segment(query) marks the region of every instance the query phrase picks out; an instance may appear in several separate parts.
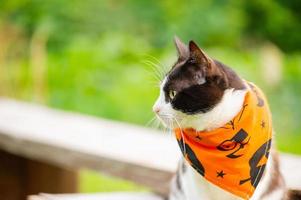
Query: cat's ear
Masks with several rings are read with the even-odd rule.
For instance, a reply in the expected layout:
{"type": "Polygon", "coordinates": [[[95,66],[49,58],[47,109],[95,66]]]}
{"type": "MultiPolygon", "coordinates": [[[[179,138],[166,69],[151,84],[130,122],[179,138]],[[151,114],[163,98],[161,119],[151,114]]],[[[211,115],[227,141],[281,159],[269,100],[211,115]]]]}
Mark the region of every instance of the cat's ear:
{"type": "Polygon", "coordinates": [[[189,58],[189,50],[187,46],[188,45],[186,45],[176,36],[174,37],[174,41],[178,54],[178,59],[181,60],[187,60],[185,59],[189,58]]]}
{"type": "Polygon", "coordinates": [[[212,62],[213,62],[211,58],[202,50],[198,47],[198,46],[194,41],[190,41],[189,43],[189,47],[190,57],[196,60],[196,62],[200,63],[206,66],[211,67],[212,62]]]}

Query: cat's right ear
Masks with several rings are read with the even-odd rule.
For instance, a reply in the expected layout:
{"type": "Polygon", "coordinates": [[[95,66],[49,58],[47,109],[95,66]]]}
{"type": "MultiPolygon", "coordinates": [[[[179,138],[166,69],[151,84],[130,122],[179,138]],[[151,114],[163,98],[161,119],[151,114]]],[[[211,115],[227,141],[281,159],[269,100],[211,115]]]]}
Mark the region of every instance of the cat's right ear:
{"type": "Polygon", "coordinates": [[[209,56],[201,49],[198,46],[194,41],[190,41],[189,44],[190,57],[194,58],[195,59],[200,63],[206,66],[211,67],[212,62],[213,62],[209,56]]]}
{"type": "Polygon", "coordinates": [[[174,41],[178,54],[178,59],[182,61],[187,60],[185,59],[189,58],[189,50],[187,46],[188,45],[186,45],[176,36],[174,37],[174,41]]]}

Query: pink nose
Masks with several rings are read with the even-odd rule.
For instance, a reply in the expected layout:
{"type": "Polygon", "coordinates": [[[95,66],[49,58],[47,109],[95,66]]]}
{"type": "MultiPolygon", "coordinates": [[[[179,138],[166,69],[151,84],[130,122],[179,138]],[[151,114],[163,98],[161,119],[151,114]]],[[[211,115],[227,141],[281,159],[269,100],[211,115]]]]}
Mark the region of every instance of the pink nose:
{"type": "Polygon", "coordinates": [[[156,107],[154,107],[153,109],[153,113],[154,112],[158,114],[160,112],[160,108],[156,107]]]}

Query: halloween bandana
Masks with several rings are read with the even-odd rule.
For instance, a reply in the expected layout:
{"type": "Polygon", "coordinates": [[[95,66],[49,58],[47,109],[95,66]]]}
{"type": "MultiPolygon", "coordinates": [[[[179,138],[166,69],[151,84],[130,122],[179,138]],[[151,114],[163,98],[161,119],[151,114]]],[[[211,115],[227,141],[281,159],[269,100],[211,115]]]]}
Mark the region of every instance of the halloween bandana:
{"type": "Polygon", "coordinates": [[[249,88],[245,98],[243,106],[239,113],[232,120],[222,127],[211,131],[202,132],[191,129],[175,129],[175,133],[178,143],[185,158],[196,171],[203,176],[210,182],[231,193],[248,200],[252,195],[262,176],[268,159],[271,143],[272,127],[271,116],[266,99],[258,87],[248,82],[249,88]]]}

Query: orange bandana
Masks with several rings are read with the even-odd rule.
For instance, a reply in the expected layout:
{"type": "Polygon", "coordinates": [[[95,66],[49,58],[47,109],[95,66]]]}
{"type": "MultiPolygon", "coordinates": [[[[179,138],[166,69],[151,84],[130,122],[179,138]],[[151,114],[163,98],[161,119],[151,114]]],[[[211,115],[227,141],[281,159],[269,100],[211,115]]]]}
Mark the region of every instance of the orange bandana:
{"type": "Polygon", "coordinates": [[[268,157],[271,144],[272,127],[271,116],[266,99],[261,91],[253,84],[249,83],[250,88],[246,95],[242,110],[234,118],[223,127],[207,132],[198,132],[193,129],[175,129],[175,134],[180,147],[185,158],[195,170],[203,176],[210,182],[229,192],[248,200],[252,195],[264,172],[268,157]]]}

